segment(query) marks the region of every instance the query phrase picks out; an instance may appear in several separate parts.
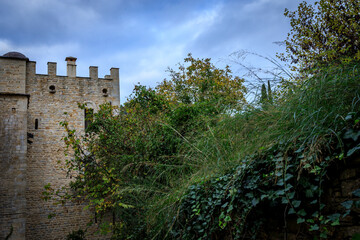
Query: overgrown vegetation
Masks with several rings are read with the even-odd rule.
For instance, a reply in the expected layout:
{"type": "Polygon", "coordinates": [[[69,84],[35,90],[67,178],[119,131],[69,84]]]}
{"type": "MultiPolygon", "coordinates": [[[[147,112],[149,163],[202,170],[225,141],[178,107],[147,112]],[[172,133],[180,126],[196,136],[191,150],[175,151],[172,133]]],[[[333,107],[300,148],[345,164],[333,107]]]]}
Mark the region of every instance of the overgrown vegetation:
{"type": "MultiPolygon", "coordinates": [[[[294,213],[297,223],[305,223],[304,236],[309,229],[313,235],[325,238],[330,234],[341,218],[349,214],[353,202],[345,202],[343,212],[331,212],[326,206],[322,197],[328,169],[331,164],[351,156],[359,149],[358,138],[360,134],[359,95],[360,88],[357,83],[359,76],[359,69],[351,65],[347,69],[342,67],[329,70],[311,78],[285,102],[276,106],[272,105],[260,110],[253,110],[225,120],[202,141],[213,140],[205,149],[198,146],[201,151],[214,153],[212,160],[221,157],[221,163],[208,166],[202,179],[190,187],[182,200],[172,233],[178,239],[221,239],[225,236],[231,236],[235,239],[251,238],[262,239],[259,230],[269,214],[286,226],[286,219],[291,219],[294,213]],[[205,173],[217,171],[223,172],[209,177],[205,173]],[[219,147],[223,148],[219,151],[208,150],[219,147]]],[[[201,159],[201,154],[195,154],[194,158],[201,159]]],[[[359,198],[359,190],[353,194],[359,198]]],[[[359,208],[359,202],[355,203],[359,208]]]]}
{"type": "MultiPolygon", "coordinates": [[[[357,57],[359,46],[358,40],[348,41],[346,47],[340,39],[341,32],[334,33],[334,22],[359,12],[355,1],[342,1],[320,0],[318,11],[303,2],[296,13],[285,12],[291,19],[293,39],[286,40],[287,48],[297,60],[301,78],[285,79],[292,84],[280,85],[275,90],[269,85],[258,86],[262,93],[256,104],[247,104],[244,97],[246,91],[241,78],[233,77],[229,68],[222,70],[211,64],[210,59],[195,59],[190,55],[185,60],[188,66],[180,65],[179,71],[170,70],[170,79],[161,83],[155,90],[137,85],[128,101],[120,109],[104,103],[92,117],[92,122],[82,136],[69,127],[68,121],[61,122],[68,134],[64,139],[68,147],[69,158],[67,162],[68,172],[74,179],[63,198],[80,198],[96,211],[98,218],[103,218],[102,231],[112,230],[113,239],[263,239],[265,233],[271,231],[266,223],[268,214],[285,229],[283,233],[286,239],[288,222],[294,222],[301,226],[303,238],[331,238],[343,218],[360,206],[360,190],[355,190],[350,198],[339,204],[341,208],[334,209],[324,200],[325,188],[333,165],[358,155],[360,148],[360,63],[357,57]],[[308,31],[314,24],[323,30],[312,36],[308,31]],[[330,49],[345,48],[335,56],[330,49]],[[318,55],[314,53],[323,49],[325,54],[318,55]],[[304,43],[311,44],[312,48],[306,47],[304,43]]],[[[57,193],[48,184],[44,193],[46,199],[57,193]]],[[[351,21],[342,24],[358,30],[358,22],[351,21]]]]}

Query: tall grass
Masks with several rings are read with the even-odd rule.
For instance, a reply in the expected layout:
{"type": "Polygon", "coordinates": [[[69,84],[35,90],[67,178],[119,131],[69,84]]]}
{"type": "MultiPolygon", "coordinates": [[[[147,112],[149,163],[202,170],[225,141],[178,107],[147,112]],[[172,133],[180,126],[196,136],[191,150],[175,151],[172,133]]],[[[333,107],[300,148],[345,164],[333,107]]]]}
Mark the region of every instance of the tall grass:
{"type": "MultiPolygon", "coordinates": [[[[253,161],[252,155],[258,154],[274,146],[281,145],[283,149],[290,149],[301,146],[305,156],[316,155],[323,151],[331,151],[331,142],[336,138],[340,139],[339,134],[345,126],[345,120],[348,114],[360,111],[360,63],[331,67],[322,70],[305,80],[300,87],[285,97],[283,101],[264,105],[260,108],[253,107],[246,111],[232,116],[223,115],[216,125],[207,124],[207,130],[192,139],[186,139],[178,156],[184,165],[189,166],[191,170],[184,171],[183,175],[178,175],[173,180],[173,188],[166,193],[151,199],[151,205],[147,214],[149,227],[152,231],[152,236],[157,240],[160,236],[164,237],[170,228],[177,215],[178,208],[181,198],[189,186],[208,179],[212,176],[218,176],[226,174],[229,170],[248,161],[253,161]]],[[[319,161],[322,159],[312,159],[312,161],[319,161]]]]}

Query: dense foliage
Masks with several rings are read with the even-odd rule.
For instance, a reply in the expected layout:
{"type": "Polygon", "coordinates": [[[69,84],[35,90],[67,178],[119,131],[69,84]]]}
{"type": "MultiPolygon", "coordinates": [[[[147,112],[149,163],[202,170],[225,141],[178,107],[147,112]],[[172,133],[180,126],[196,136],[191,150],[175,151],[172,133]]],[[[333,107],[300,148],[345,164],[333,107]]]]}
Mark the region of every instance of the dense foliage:
{"type": "Polygon", "coordinates": [[[241,109],[246,101],[244,95],[246,90],[243,84],[244,80],[236,76],[232,76],[229,66],[226,66],[224,70],[216,67],[211,63],[209,58],[203,59],[194,59],[190,53],[187,58],[184,59],[185,63],[190,63],[190,66],[179,65],[179,72],[169,68],[171,79],[169,80],[165,80],[159,85],[157,87],[158,92],[166,97],[170,102],[174,102],[187,104],[192,103],[212,103],[214,106],[214,111],[221,112],[225,110],[241,109]]]}
{"type": "MultiPolygon", "coordinates": [[[[75,199],[85,201],[102,222],[102,232],[111,231],[113,239],[262,239],[272,230],[267,223],[269,214],[275,223],[284,227],[285,236],[290,220],[301,227],[303,238],[331,238],[344,217],[354,214],[354,210],[360,207],[360,189],[353,191],[352,196],[335,206],[326,200],[326,188],[335,165],[342,164],[360,153],[360,71],[358,29],[359,4],[356,0],[344,1],[320,0],[317,10],[305,3],[300,4],[297,12],[285,12],[291,20],[292,30],[286,42],[290,59],[299,65],[302,79],[290,89],[273,90],[269,83],[258,86],[261,93],[255,105],[245,104],[243,79],[232,76],[228,66],[224,70],[216,68],[208,59],[196,59],[189,55],[184,61],[189,66],[179,65],[179,71],[170,70],[170,79],[162,82],[155,90],[139,85],[135,86],[133,94],[124,105],[118,108],[105,103],[90,119],[91,123],[84,134],[77,133],[66,120],[61,123],[67,131],[65,139],[70,157],[66,162],[69,175],[74,179],[64,195],[47,185],[44,194],[45,199],[58,196],[60,201],[75,199]],[[303,71],[311,68],[317,71],[303,71]]],[[[74,238],[85,233],[81,230],[68,234],[74,238]]]]}
{"type": "Polygon", "coordinates": [[[347,62],[360,59],[360,37],[359,33],[360,29],[360,0],[320,0],[313,6],[305,2],[299,4],[298,10],[293,12],[286,10],[284,15],[290,18],[290,23],[292,28],[285,41],[287,54],[281,54],[282,60],[289,60],[297,65],[300,70],[308,70],[317,67],[336,63],[347,62]]]}
{"type": "MultiPolygon", "coordinates": [[[[225,164],[234,167],[229,169],[218,163],[213,167],[223,168],[223,173],[212,176],[208,176],[189,187],[180,205],[176,221],[171,231],[175,239],[223,239],[225,235],[231,239],[263,239],[262,234],[272,231],[266,223],[269,217],[280,225],[286,226],[286,222],[295,218],[296,223],[304,225],[301,235],[307,239],[316,235],[322,238],[328,237],[343,218],[349,214],[352,207],[360,207],[360,201],[342,201],[342,211],[335,211],[327,205],[324,189],[332,165],[357,153],[360,149],[359,139],[360,135],[360,87],[357,83],[360,73],[360,67],[351,65],[346,67],[328,69],[320,74],[309,79],[297,92],[288,97],[288,101],[259,112],[255,110],[228,119],[219,125],[219,129],[212,131],[215,136],[213,145],[226,141],[228,145],[222,145],[222,158],[225,164]]],[[[355,197],[360,197],[360,189],[353,193],[355,197]]],[[[200,148],[201,152],[210,150],[200,148]]],[[[212,158],[218,158],[217,153],[212,158]]]]}
{"type": "MultiPolygon", "coordinates": [[[[116,224],[117,231],[121,231],[121,236],[126,235],[130,236],[133,231],[141,235],[145,208],[148,198],[171,187],[171,182],[167,177],[171,171],[171,177],[176,177],[178,171],[185,171],[174,154],[180,141],[178,134],[165,124],[169,111],[167,102],[153,91],[142,86],[136,86],[133,95],[125,105],[119,109],[107,104],[101,105],[99,111],[92,116],[92,122],[86,130],[86,134],[82,136],[76,135],[75,131],[68,127],[68,122],[62,122],[69,135],[63,140],[74,150],[73,158],[67,161],[68,173],[73,175],[74,180],[70,185],[77,195],[84,196],[89,203],[89,207],[94,208],[99,218],[106,212],[112,212],[112,224],[116,224]]],[[[103,228],[109,229],[106,221],[103,228]]],[[[86,109],[85,105],[80,107],[86,109]]]]}

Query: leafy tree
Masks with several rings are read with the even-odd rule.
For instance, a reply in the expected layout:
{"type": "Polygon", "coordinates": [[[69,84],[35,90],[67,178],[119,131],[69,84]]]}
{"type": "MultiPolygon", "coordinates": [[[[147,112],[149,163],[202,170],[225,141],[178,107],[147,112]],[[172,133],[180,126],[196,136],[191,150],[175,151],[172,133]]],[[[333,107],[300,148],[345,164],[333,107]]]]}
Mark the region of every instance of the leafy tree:
{"type": "MultiPolygon", "coordinates": [[[[114,217],[115,232],[119,239],[131,239],[132,234],[140,236],[146,231],[145,217],[144,215],[148,206],[148,201],[154,196],[165,193],[173,183],[173,178],[178,179],[177,172],[186,170],[181,161],[175,156],[181,140],[180,136],[167,124],[170,110],[168,102],[153,90],[137,84],[127,102],[120,108],[112,106],[108,103],[99,106],[99,111],[94,113],[84,135],[79,135],[66,120],[61,123],[68,133],[64,140],[71,156],[66,162],[68,173],[72,178],[69,188],[65,190],[62,196],[49,185],[45,186],[44,199],[60,196],[60,202],[71,199],[79,200],[79,197],[87,202],[89,207],[94,208],[99,219],[104,213],[112,212],[114,217]]],[[[79,108],[87,110],[86,104],[79,108]]],[[[111,229],[107,223],[103,228],[111,229]]]]}
{"type": "Polygon", "coordinates": [[[299,69],[302,71],[306,71],[315,67],[320,67],[326,65],[330,62],[347,62],[360,59],[360,0],[320,0],[313,6],[305,2],[299,4],[297,11],[292,12],[286,9],[284,15],[290,19],[290,23],[292,28],[285,41],[286,47],[286,54],[280,54],[279,57],[283,60],[290,60],[292,64],[296,64],[298,66],[293,68],[294,70],[299,69]]]}
{"type": "Polygon", "coordinates": [[[201,59],[194,59],[190,53],[183,61],[190,64],[189,66],[179,65],[178,71],[169,68],[170,76],[170,80],[165,79],[157,88],[158,92],[166,97],[170,102],[175,103],[191,104],[192,103],[209,103],[214,105],[219,113],[227,109],[240,109],[246,101],[244,95],[246,92],[245,86],[243,84],[244,80],[236,76],[232,76],[229,66],[226,66],[224,70],[216,67],[210,62],[211,58],[201,59]]]}

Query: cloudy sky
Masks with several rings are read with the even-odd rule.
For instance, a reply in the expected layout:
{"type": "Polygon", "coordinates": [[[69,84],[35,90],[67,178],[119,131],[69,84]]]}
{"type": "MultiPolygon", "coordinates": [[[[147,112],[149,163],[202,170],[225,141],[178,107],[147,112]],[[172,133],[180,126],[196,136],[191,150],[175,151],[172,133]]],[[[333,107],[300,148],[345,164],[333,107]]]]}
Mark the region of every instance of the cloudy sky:
{"type": "MultiPolygon", "coordinates": [[[[110,67],[120,67],[121,103],[130,94],[135,84],[139,82],[144,85],[154,86],[168,76],[166,71],[167,67],[176,68],[176,63],[182,62],[188,53],[192,53],[195,58],[212,58],[217,67],[221,67],[228,63],[228,55],[236,51],[243,50],[255,52],[267,56],[273,56],[284,49],[274,43],[285,39],[290,28],[288,19],[283,16],[284,8],[295,10],[301,0],[101,0],[0,0],[0,55],[13,51],[20,51],[30,59],[37,62],[37,73],[47,73],[47,62],[58,62],[58,75],[66,75],[65,57],[70,56],[77,57],[77,76],[89,76],[88,66],[99,66],[99,78],[109,73],[110,67]]],[[[231,64],[235,74],[241,75],[236,64],[231,64]]],[[[260,61],[249,59],[250,64],[264,64],[260,61]]]]}

